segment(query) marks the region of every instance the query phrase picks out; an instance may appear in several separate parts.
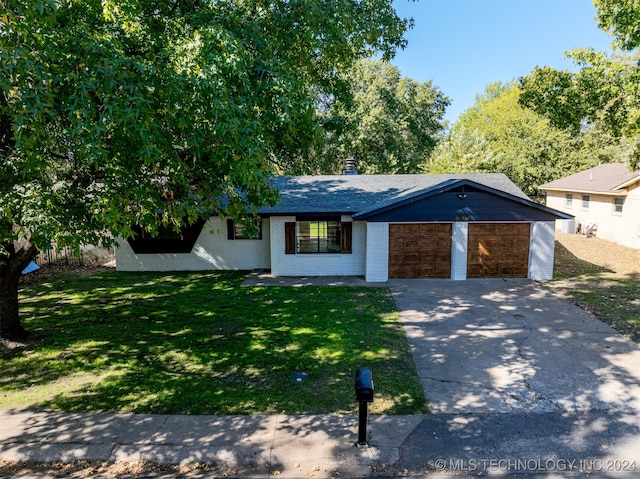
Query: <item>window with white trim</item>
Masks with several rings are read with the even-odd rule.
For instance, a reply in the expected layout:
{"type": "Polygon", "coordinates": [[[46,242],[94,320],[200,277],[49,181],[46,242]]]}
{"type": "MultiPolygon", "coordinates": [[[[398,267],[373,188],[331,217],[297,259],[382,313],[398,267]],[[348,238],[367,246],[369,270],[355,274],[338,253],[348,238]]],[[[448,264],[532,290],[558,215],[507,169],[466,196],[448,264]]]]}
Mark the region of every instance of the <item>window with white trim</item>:
{"type": "Polygon", "coordinates": [[[573,200],[573,193],[566,193],[566,207],[568,208],[572,208],[573,200]]]}
{"type": "Polygon", "coordinates": [[[614,213],[620,214],[623,212],[624,202],[624,197],[614,197],[613,210],[614,213]]]}

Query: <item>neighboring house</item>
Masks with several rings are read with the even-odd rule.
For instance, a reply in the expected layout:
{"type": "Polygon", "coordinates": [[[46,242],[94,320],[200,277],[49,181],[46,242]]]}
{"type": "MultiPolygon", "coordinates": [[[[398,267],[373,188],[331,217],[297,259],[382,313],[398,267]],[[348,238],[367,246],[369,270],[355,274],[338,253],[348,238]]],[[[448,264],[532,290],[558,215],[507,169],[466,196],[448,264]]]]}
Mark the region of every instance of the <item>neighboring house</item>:
{"type": "Polygon", "coordinates": [[[503,174],[468,174],[464,175],[367,175],[274,177],[271,184],[280,191],[281,199],[276,206],[258,209],[260,233],[255,239],[247,239],[246,228],[228,219],[214,217],[177,235],[170,231],[158,238],[137,238],[133,241],[122,241],[116,251],[117,269],[125,271],[213,270],[218,269],[242,270],[265,269],[277,276],[321,276],[344,275],[364,276],[368,282],[384,282],[391,278],[448,278],[456,280],[479,277],[517,277],[549,280],[553,274],[554,232],[555,220],[573,217],[533,202],[503,174]]]}
{"type": "MultiPolygon", "coordinates": [[[[543,185],[539,188],[547,192],[546,205],[574,216],[577,222],[575,231],[584,232],[587,226],[595,224],[595,234],[601,238],[634,248],[640,248],[640,172],[631,172],[625,164],[604,164],[543,185]]],[[[563,227],[560,222],[557,227],[563,227]]]]}

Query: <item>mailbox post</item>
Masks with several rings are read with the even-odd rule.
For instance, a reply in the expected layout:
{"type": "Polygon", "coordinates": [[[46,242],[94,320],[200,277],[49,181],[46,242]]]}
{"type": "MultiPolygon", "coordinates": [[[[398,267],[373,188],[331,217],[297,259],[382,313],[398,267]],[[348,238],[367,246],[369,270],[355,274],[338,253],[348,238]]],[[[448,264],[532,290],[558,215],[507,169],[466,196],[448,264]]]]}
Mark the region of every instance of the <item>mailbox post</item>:
{"type": "Polygon", "coordinates": [[[364,368],[359,368],[356,372],[355,386],[356,400],[359,404],[358,444],[359,445],[367,445],[367,427],[368,403],[373,402],[374,398],[374,388],[372,376],[370,369],[364,368]]]}

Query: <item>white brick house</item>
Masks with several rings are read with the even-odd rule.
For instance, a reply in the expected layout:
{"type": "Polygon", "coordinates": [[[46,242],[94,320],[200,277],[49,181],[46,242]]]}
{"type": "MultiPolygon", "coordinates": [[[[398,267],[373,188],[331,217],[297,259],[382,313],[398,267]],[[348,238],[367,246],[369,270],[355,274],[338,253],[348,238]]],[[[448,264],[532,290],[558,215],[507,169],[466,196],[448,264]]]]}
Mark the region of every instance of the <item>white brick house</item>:
{"type": "Polygon", "coordinates": [[[133,241],[121,241],[116,251],[117,269],[123,271],[222,270],[270,270],[275,276],[364,276],[368,282],[385,282],[391,277],[419,277],[461,280],[472,277],[521,277],[535,279],[550,279],[553,273],[554,221],[573,217],[533,202],[503,174],[469,174],[465,175],[387,175],[275,177],[272,184],[280,191],[281,199],[276,206],[258,209],[262,234],[256,239],[243,239],[242,227],[229,219],[210,218],[196,229],[176,238],[137,239],[133,241]]]}

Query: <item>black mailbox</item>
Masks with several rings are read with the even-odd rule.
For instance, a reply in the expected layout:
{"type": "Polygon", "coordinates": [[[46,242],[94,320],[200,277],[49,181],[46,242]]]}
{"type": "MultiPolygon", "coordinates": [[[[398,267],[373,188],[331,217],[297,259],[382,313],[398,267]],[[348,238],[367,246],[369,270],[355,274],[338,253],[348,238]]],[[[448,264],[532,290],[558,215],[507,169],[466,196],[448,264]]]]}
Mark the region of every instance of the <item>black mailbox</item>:
{"type": "Polygon", "coordinates": [[[366,368],[359,368],[356,372],[355,389],[357,402],[362,403],[373,402],[374,398],[374,388],[371,370],[366,368]]]}

